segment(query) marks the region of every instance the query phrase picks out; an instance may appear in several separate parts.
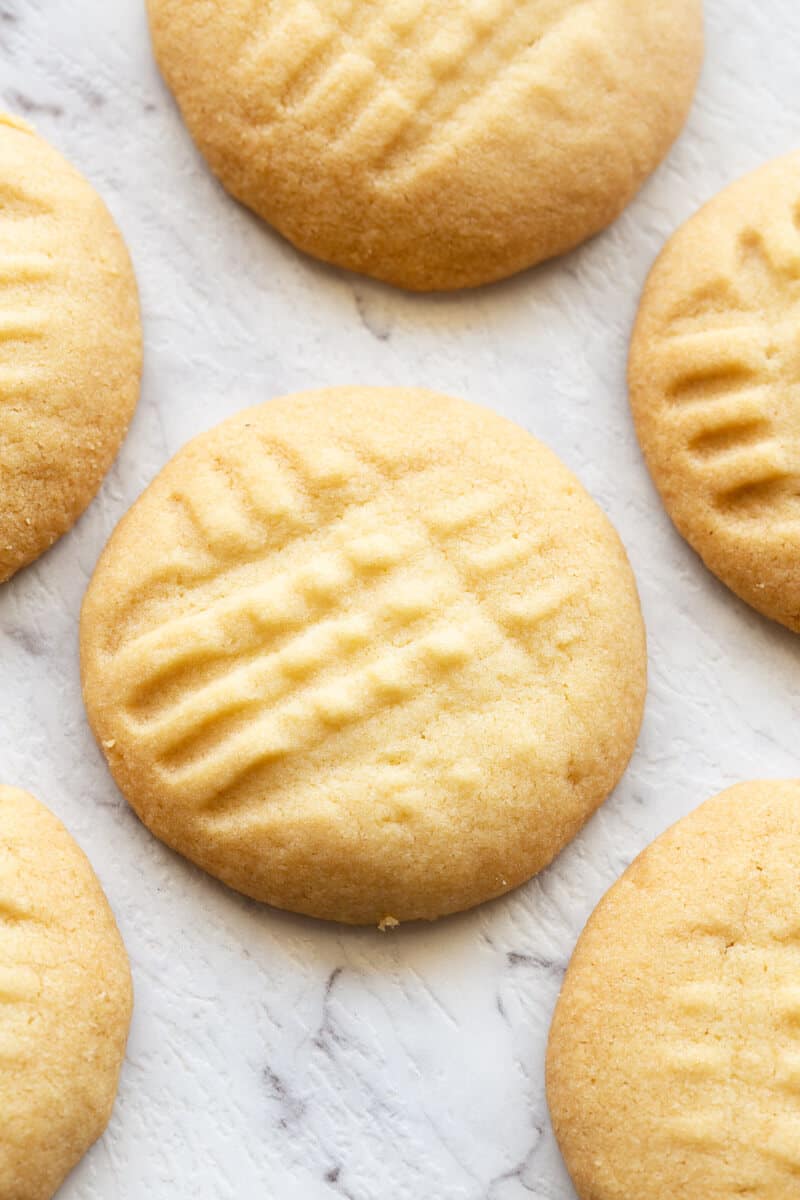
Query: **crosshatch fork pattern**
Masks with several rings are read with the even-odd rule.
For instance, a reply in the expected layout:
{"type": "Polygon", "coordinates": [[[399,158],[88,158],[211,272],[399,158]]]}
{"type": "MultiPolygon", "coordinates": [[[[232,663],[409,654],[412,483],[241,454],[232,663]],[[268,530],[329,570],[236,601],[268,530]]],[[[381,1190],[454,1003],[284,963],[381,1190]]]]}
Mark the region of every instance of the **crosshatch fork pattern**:
{"type": "Polygon", "coordinates": [[[304,0],[289,6],[281,19],[268,7],[254,23],[251,37],[240,51],[240,69],[246,77],[268,75],[277,89],[279,109],[305,125],[330,131],[329,149],[345,148],[351,135],[364,139],[373,171],[390,172],[403,165],[404,156],[429,144],[445,145],[453,128],[472,100],[484,102],[488,91],[502,88],[518,63],[535,52],[536,46],[576,9],[575,0],[472,0],[455,15],[435,0],[408,0],[404,4],[386,6],[346,1],[337,6],[319,4],[317,0],[304,0]],[[406,71],[407,62],[413,61],[414,72],[406,71]]]}
{"type": "MultiPolygon", "coordinates": [[[[217,804],[252,769],[290,757],[389,707],[409,703],[423,682],[436,688],[481,657],[502,653],[507,669],[519,679],[527,675],[530,642],[537,625],[553,618],[576,597],[575,585],[551,581],[522,603],[510,589],[508,602],[498,606],[484,595],[479,581],[509,574],[537,553],[535,543],[512,539],[476,554],[459,542],[471,526],[497,514],[503,495],[484,490],[424,518],[412,512],[399,495],[408,482],[407,466],[399,475],[360,448],[345,443],[327,459],[309,459],[297,447],[265,445],[267,464],[280,472],[285,508],[297,507],[301,522],[282,550],[289,552],[291,565],[271,571],[265,580],[219,592],[219,579],[227,579],[226,551],[256,563],[266,554],[258,540],[272,513],[235,472],[215,466],[215,484],[176,498],[197,539],[217,548],[200,581],[188,582],[192,608],[174,620],[121,639],[115,655],[120,677],[131,681],[125,702],[127,727],[150,748],[166,782],[191,792],[199,808],[217,804]],[[327,483],[337,497],[328,526],[309,531],[302,498],[327,483]],[[351,477],[368,488],[369,500],[347,494],[351,477]],[[301,562],[291,551],[312,549],[301,562]],[[217,590],[214,599],[204,595],[209,585],[217,590]],[[454,545],[458,551],[458,567],[451,561],[454,545]]],[[[425,478],[411,474],[424,495],[425,478]]]]}

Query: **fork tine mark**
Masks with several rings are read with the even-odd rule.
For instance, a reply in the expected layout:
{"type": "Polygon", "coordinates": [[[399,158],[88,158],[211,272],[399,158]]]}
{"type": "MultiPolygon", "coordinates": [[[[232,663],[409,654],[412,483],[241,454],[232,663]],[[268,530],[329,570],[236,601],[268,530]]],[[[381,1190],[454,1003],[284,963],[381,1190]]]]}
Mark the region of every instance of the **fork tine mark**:
{"type": "Polygon", "coordinates": [[[786,467],[781,457],[771,446],[767,445],[758,453],[744,452],[736,456],[733,462],[725,464],[725,468],[714,481],[716,492],[716,504],[730,512],[757,504],[773,503],[786,498],[796,484],[793,474],[786,467]]]}
{"type": "Polygon", "coordinates": [[[787,284],[796,280],[800,274],[800,247],[795,233],[788,222],[784,229],[775,223],[768,233],[753,229],[745,229],[739,236],[738,249],[740,270],[744,273],[747,287],[758,297],[775,292],[785,293],[787,284]]]}
{"type": "Polygon", "coordinates": [[[435,646],[429,646],[423,638],[404,647],[385,651],[373,662],[342,678],[307,689],[233,731],[214,744],[213,753],[190,759],[179,769],[170,772],[170,777],[179,787],[190,789],[199,807],[224,805],[228,794],[242,777],[258,767],[308,749],[328,737],[331,732],[353,722],[366,720],[390,705],[404,702],[420,680],[455,668],[464,663],[446,662],[435,646]]]}
{"type": "Polygon", "coordinates": [[[23,965],[0,966],[0,1003],[10,1004],[27,1003],[36,999],[41,992],[42,982],[40,976],[33,968],[23,965]]]}
{"type": "Polygon", "coordinates": [[[0,344],[7,343],[29,342],[40,341],[45,337],[47,329],[47,314],[39,310],[31,310],[26,312],[12,311],[7,311],[0,313],[0,344]]]}
{"type": "Polygon", "coordinates": [[[800,1129],[796,1115],[774,1119],[763,1151],[764,1154],[794,1175],[800,1175],[800,1129]]]}
{"type": "Polygon", "coordinates": [[[453,128],[461,121],[468,119],[470,109],[476,106],[483,108],[492,92],[497,96],[517,70],[535,54],[539,42],[549,34],[553,34],[577,6],[569,0],[550,0],[549,4],[535,6],[515,4],[512,0],[495,0],[482,8],[484,12],[473,11],[470,24],[470,37],[462,42],[459,53],[431,65],[430,74],[435,82],[418,101],[413,120],[393,131],[372,162],[373,169],[400,180],[406,167],[415,170],[419,155],[451,142],[453,128]]]}
{"type": "Polygon", "coordinates": [[[717,1150],[726,1144],[727,1130],[726,1120],[723,1115],[713,1110],[707,1110],[668,1119],[666,1123],[666,1128],[677,1142],[711,1152],[717,1150]]]}
{"type": "Polygon", "coordinates": [[[134,702],[155,687],[160,687],[175,673],[211,658],[226,657],[245,652],[257,646],[267,649],[282,629],[298,627],[308,617],[308,603],[282,579],[218,602],[199,614],[189,613],[159,626],[125,645],[120,651],[118,661],[123,675],[133,674],[129,702],[134,702]]]}
{"type": "Polygon", "coordinates": [[[705,460],[743,449],[752,449],[767,439],[772,427],[770,422],[763,417],[758,417],[733,420],[728,419],[713,428],[707,427],[691,438],[688,444],[690,450],[698,459],[705,460]]]}
{"type": "Polygon", "coordinates": [[[52,259],[43,253],[30,252],[25,254],[9,254],[0,256],[0,286],[5,287],[22,286],[46,281],[54,276],[55,268],[52,259]]]}
{"type": "Polygon", "coordinates": [[[53,203],[39,196],[34,196],[21,185],[5,180],[0,183],[0,221],[4,218],[14,220],[41,217],[52,215],[54,211],[53,203]]]}
{"type": "Polygon", "coordinates": [[[15,924],[21,922],[33,920],[34,916],[30,909],[25,905],[20,903],[9,896],[0,896],[0,922],[5,922],[9,924],[15,924]]]}

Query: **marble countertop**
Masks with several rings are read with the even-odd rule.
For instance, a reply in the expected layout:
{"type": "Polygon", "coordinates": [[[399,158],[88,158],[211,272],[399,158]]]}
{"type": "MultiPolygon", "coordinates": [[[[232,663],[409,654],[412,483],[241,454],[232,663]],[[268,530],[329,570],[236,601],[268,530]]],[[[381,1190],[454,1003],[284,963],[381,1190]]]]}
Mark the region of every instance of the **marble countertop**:
{"type": "Polygon", "coordinates": [[[316,264],[296,253],[224,194],[195,152],[152,62],[142,0],[0,0],[0,99],[60,147],[101,190],[126,235],[139,277],[147,338],[143,396],[128,439],[96,502],[69,536],[0,591],[0,779],[30,789],[59,814],[90,856],[112,902],[132,959],[137,1004],[120,1094],[109,1131],[64,1185],[62,1200],[278,1200],[570,1200],[574,1195],[555,1147],[544,1099],[543,1056],[550,1016],[572,946],[594,903],[647,841],[706,797],[739,779],[798,774],[796,725],[800,707],[800,640],[747,609],[714,580],[672,529],[643,467],[629,416],[624,382],[627,339],[647,269],[670,231],[731,178],[800,143],[800,7],[795,0],[707,0],[709,56],[686,133],[616,226],[566,259],[471,295],[410,297],[316,264]],[[549,870],[508,897],[464,916],[386,934],[340,929],[264,909],[229,892],[165,849],[140,825],[115,788],[89,733],[80,698],[76,636],[80,599],[99,553],[116,522],[159,468],[189,437],[244,405],[301,388],[345,382],[425,385],[488,404],[546,440],[576,472],[617,524],[638,577],[649,634],[650,690],[640,748],[616,793],[549,870]]]}

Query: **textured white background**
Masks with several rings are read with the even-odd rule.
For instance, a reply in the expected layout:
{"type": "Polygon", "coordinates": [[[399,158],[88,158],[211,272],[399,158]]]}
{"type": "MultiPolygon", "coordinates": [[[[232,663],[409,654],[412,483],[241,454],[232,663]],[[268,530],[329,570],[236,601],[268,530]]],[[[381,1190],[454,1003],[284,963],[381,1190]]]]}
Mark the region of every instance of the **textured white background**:
{"type": "Polygon", "coordinates": [[[800,640],[752,613],[719,586],[672,530],[648,479],[633,435],[624,384],[626,346],[641,284],[666,235],[734,176],[800,144],[800,6],[796,0],[708,0],[708,55],[698,97],[685,133],[664,165],[613,229],[562,261],[475,294],[435,298],[409,297],[304,260],[225,195],[202,166],[151,61],[142,0],[0,0],[0,100],[35,123],[99,187],[127,236],[139,278],[147,337],[143,397],[128,439],[98,499],[70,536],[0,591],[0,779],[31,789],[60,815],[90,855],[113,904],[132,958],[137,1004],[120,1095],[110,1129],[65,1185],[62,1200],[284,1200],[569,1200],[573,1196],[547,1121],[542,1073],[546,1032],[565,964],[592,905],[649,839],[709,795],[738,779],[797,774],[800,640]],[[135,819],[113,785],[87,728],[80,697],[76,637],[80,600],[98,554],[117,520],[170,455],[189,437],[244,405],[297,389],[343,382],[426,385],[489,404],[546,440],[573,468],[617,524],[637,572],[649,634],[650,692],[640,746],[622,785],[553,867],[509,897],[465,916],[388,935],[329,927],[261,908],[230,893],[163,848],[135,819]]]}

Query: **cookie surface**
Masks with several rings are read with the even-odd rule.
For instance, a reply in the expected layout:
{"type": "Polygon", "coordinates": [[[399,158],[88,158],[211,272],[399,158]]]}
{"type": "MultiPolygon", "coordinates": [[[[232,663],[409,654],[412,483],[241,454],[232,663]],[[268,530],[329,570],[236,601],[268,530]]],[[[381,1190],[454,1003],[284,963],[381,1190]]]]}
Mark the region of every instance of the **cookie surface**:
{"type": "Polygon", "coordinates": [[[570,963],[551,1029],[547,1061],[548,1098],[556,1135],[581,1200],[730,1200],[747,1195],[763,1200],[795,1200],[800,1172],[800,928],[797,898],[800,879],[800,780],[743,783],[711,799],[656,840],[609,891],[587,924],[570,963]]]}
{"type": "Polygon", "coordinates": [[[0,1114],[0,1200],[48,1200],[107,1125],[113,1104],[130,1020],[132,997],[128,960],[111,911],[88,861],[57,818],[30,795],[12,788],[0,787],[0,1114]]]}
{"type": "Polygon", "coordinates": [[[724,190],[672,237],[652,271],[645,290],[632,343],[629,369],[630,395],[637,431],[650,471],[677,528],[719,578],[756,610],[800,632],[800,244],[800,153],[770,163],[724,190]]]}
{"type": "Polygon", "coordinates": [[[223,185],[302,250],[330,262],[419,291],[471,286],[499,279],[573,247],[613,221],[666,152],[684,123],[702,57],[702,0],[370,0],[147,0],[156,57],[194,139],[223,185]]]}
{"type": "Polygon", "coordinates": [[[641,719],[645,680],[643,629],[633,577],[615,531],[565,467],[524,431],[483,409],[422,390],[341,388],[288,397],[243,412],[184,447],[123,519],[102,556],[84,603],[81,626],[83,685],[89,718],[119,786],[147,825],[163,840],[239,890],[280,907],[355,923],[428,918],[470,906],[521,883],[550,860],[615,785],[631,754],[641,719]]]}
{"type": "Polygon", "coordinates": [[[122,441],[138,397],[141,363],[141,336],[136,285],[127,251],[108,211],[92,188],[61,156],[23,123],[0,113],[0,496],[0,581],[33,560],[73,525],[95,494],[122,441]]]}

